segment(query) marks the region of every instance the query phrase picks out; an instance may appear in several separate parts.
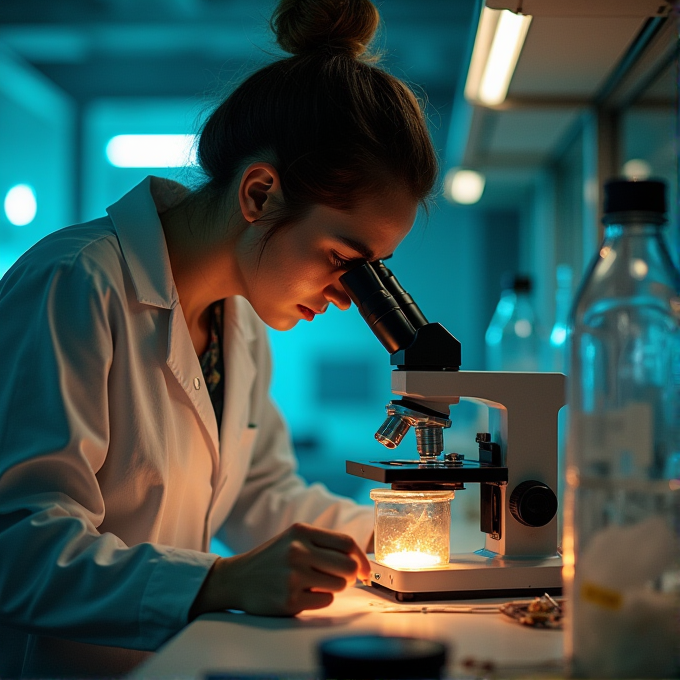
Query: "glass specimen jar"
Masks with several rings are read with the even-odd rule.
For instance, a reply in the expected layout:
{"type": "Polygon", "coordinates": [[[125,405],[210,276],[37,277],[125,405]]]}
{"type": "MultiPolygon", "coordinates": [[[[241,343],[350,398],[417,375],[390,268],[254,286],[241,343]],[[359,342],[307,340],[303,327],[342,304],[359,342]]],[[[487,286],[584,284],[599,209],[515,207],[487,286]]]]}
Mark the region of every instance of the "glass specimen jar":
{"type": "Polygon", "coordinates": [[[413,570],[443,566],[449,563],[450,549],[450,502],[455,496],[454,491],[413,491],[384,489],[371,489],[370,496],[375,502],[375,560],[388,567],[413,570]]]}

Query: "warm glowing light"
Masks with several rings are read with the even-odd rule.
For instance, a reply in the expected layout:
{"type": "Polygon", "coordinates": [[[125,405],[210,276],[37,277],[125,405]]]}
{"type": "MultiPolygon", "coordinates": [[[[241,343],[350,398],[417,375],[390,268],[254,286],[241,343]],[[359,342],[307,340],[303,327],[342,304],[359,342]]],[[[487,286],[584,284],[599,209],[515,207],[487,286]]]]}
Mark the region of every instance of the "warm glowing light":
{"type": "Polygon", "coordinates": [[[472,170],[464,170],[455,168],[449,171],[445,178],[445,194],[448,199],[460,204],[469,205],[479,202],[485,187],[485,177],[481,174],[472,170]]]}
{"type": "Polygon", "coordinates": [[[614,264],[617,258],[617,252],[613,250],[608,246],[603,246],[600,251],[600,256],[601,260],[595,270],[594,274],[596,278],[600,279],[606,276],[614,264]]]}
{"type": "Polygon", "coordinates": [[[623,174],[627,179],[640,181],[648,179],[652,173],[651,165],[646,161],[642,159],[631,159],[623,165],[622,170],[623,174]]]}
{"type": "Polygon", "coordinates": [[[372,489],[370,495],[375,502],[375,561],[395,569],[417,570],[447,564],[450,557],[450,502],[454,497],[454,491],[415,491],[384,489],[372,489]]]}
{"type": "Polygon", "coordinates": [[[634,258],[630,263],[629,268],[630,273],[632,277],[638,280],[643,280],[647,276],[649,269],[648,264],[643,260],[638,258],[634,258]]]}
{"type": "Polygon", "coordinates": [[[24,226],[30,224],[35,217],[37,210],[37,203],[35,193],[32,187],[26,184],[18,184],[11,188],[6,195],[4,202],[4,211],[10,223],[16,226],[24,226]]]}
{"type": "Polygon", "coordinates": [[[505,100],[510,82],[531,22],[531,16],[519,15],[507,10],[493,10],[485,7],[482,12],[477,32],[465,89],[465,96],[472,101],[477,101],[490,106],[497,105],[505,100]]]}
{"type": "Polygon", "coordinates": [[[672,491],[676,491],[680,490],[680,479],[672,479],[670,480],[669,481],[669,489],[672,491]]]}
{"type": "Polygon", "coordinates": [[[526,319],[520,319],[515,322],[514,326],[514,330],[516,335],[521,338],[526,338],[530,336],[532,332],[533,328],[531,322],[526,319]]]}
{"type": "Polygon", "coordinates": [[[566,472],[565,477],[568,484],[572,487],[578,487],[580,484],[580,476],[578,468],[575,466],[568,466],[566,472]]]}
{"type": "Polygon", "coordinates": [[[443,562],[440,556],[418,551],[403,551],[401,552],[391,553],[382,558],[381,562],[388,567],[400,569],[419,569],[437,566],[443,562]]]}
{"type": "MultiPolygon", "coordinates": [[[[563,532],[562,543],[562,557],[563,561],[562,574],[563,580],[566,582],[573,580],[575,572],[575,548],[573,530],[570,524],[567,523],[563,532]]],[[[570,513],[567,510],[567,515],[570,513]]]]}
{"type": "Polygon", "coordinates": [[[195,163],[195,135],[189,134],[128,134],[114,136],[108,143],[106,149],[107,158],[111,164],[117,167],[157,168],[164,167],[180,167],[195,163]]]}

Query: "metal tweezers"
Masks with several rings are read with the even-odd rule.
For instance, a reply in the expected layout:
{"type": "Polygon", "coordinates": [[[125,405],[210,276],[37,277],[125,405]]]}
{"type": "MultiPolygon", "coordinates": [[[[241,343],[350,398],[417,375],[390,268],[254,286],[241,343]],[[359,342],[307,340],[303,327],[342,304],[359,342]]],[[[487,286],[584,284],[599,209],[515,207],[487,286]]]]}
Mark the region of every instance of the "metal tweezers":
{"type": "Polygon", "coordinates": [[[368,606],[380,611],[382,613],[472,613],[484,614],[497,613],[500,611],[500,604],[431,604],[425,605],[395,604],[386,602],[374,601],[370,601],[368,606]]]}

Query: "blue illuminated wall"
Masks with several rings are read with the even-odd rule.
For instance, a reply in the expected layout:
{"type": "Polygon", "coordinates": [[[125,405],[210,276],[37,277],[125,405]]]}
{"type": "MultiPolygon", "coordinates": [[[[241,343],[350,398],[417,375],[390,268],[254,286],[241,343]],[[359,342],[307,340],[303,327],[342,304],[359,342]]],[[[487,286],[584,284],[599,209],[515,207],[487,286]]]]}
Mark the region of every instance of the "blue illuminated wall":
{"type": "MultiPolygon", "coordinates": [[[[85,220],[103,216],[106,208],[150,173],[186,182],[194,178],[193,170],[181,168],[116,168],[106,159],[106,144],[118,134],[172,134],[196,132],[210,105],[198,99],[118,98],[94,100],[82,108],[80,202],[76,207],[72,165],[77,146],[73,142],[73,112],[66,97],[46,85],[41,106],[32,106],[17,100],[15,91],[2,95],[3,133],[7,138],[2,147],[11,162],[2,164],[0,179],[4,184],[25,181],[35,184],[41,205],[34,226],[21,233],[2,224],[3,253],[9,262],[44,234],[77,219],[85,220]],[[47,108],[54,112],[49,116],[40,115],[47,108]]],[[[303,475],[311,481],[322,481],[334,490],[368,502],[368,490],[376,484],[345,475],[343,462],[348,458],[380,458],[389,453],[374,440],[374,432],[384,419],[384,407],[391,397],[389,356],[353,307],[345,313],[331,307],[328,312],[311,323],[301,321],[292,332],[269,332],[275,361],[272,394],[289,424],[303,475]]],[[[463,369],[484,369],[484,333],[497,299],[500,271],[517,265],[517,217],[512,213],[488,213],[476,207],[454,206],[439,197],[431,207],[429,217],[421,214],[414,228],[388,264],[430,320],[442,322],[462,343],[463,369]]],[[[463,405],[451,409],[454,426],[446,433],[447,449],[474,454],[474,433],[485,426],[481,410],[463,405]]],[[[410,432],[396,454],[407,459],[415,455],[415,438],[410,432]]]]}
{"type": "Polygon", "coordinates": [[[0,46],[0,277],[23,252],[46,234],[74,221],[73,160],[74,108],[69,98],[40,73],[0,46]],[[2,206],[8,190],[18,184],[27,184],[33,187],[37,201],[37,214],[30,224],[19,226],[11,224],[2,206]]]}
{"type": "Polygon", "coordinates": [[[86,220],[102,216],[105,212],[105,208],[117,200],[149,174],[184,181],[191,177],[191,172],[181,168],[126,168],[114,167],[106,158],[106,145],[112,137],[121,134],[186,134],[195,132],[207,104],[198,100],[180,99],[119,99],[95,100],[86,109],[84,115],[84,171],[83,176],[82,217],[86,220]]]}

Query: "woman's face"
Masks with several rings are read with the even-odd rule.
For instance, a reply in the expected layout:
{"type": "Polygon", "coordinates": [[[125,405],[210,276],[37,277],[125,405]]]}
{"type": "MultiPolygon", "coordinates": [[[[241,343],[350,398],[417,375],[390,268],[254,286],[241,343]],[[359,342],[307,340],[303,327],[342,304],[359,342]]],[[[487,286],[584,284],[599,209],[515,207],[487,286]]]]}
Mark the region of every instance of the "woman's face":
{"type": "MultiPolygon", "coordinates": [[[[411,228],[416,216],[417,202],[407,195],[397,193],[374,199],[366,200],[351,211],[347,212],[316,204],[303,219],[275,233],[265,247],[258,265],[259,246],[252,247],[242,259],[241,270],[245,287],[245,295],[262,320],[275,330],[289,330],[301,320],[312,321],[316,314],[324,313],[331,303],[344,310],[350,307],[350,301],[339,280],[351,265],[357,261],[382,259],[392,254],[411,228]]],[[[260,236],[266,227],[251,225],[250,229],[260,229],[260,236]]]]}

